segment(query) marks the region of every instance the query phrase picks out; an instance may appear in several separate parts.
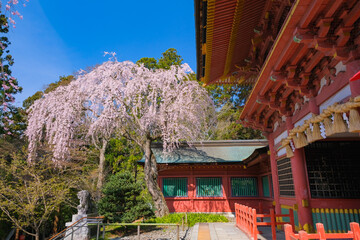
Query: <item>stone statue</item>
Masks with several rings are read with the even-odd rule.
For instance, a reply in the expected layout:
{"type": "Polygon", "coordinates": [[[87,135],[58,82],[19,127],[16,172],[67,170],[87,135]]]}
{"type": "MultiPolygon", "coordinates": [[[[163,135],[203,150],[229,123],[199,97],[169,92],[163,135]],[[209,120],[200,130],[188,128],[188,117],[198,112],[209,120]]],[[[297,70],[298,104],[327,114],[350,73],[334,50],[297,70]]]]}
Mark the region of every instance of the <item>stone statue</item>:
{"type": "Polygon", "coordinates": [[[67,228],[66,232],[66,236],[63,240],[89,240],[90,238],[90,232],[88,226],[88,221],[86,213],[88,211],[90,202],[90,195],[88,191],[84,190],[83,190],[79,192],[78,191],[77,196],[80,201],[80,203],[77,207],[78,211],[78,213],[73,215],[72,218],[72,222],[68,222],[66,223],[66,227],[72,226],[75,222],[77,227],[75,227],[67,228]]]}
{"type": "Polygon", "coordinates": [[[84,190],[78,192],[77,196],[80,201],[80,203],[77,207],[78,211],[78,215],[85,215],[89,207],[89,197],[90,195],[88,191],[84,190]]]}

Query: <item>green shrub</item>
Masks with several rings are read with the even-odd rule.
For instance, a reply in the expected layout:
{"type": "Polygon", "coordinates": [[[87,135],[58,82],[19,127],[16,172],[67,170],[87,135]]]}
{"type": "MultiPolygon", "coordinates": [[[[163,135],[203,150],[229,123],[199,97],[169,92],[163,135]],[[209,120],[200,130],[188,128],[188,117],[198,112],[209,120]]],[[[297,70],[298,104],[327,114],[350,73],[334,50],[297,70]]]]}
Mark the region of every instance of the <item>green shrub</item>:
{"type": "Polygon", "coordinates": [[[143,186],[142,182],[138,181],[136,182],[131,174],[127,172],[122,172],[115,175],[111,176],[109,180],[105,185],[103,189],[103,197],[98,203],[98,210],[100,214],[105,216],[105,218],[111,222],[132,222],[142,217],[153,217],[153,212],[149,203],[144,200],[141,196],[141,191],[143,190],[143,186]]]}
{"type": "Polygon", "coordinates": [[[11,223],[5,220],[5,218],[6,217],[1,215],[4,213],[0,212],[0,239],[5,239],[5,238],[11,230],[13,226],[12,225],[11,223]],[[4,218],[2,218],[3,216],[4,218]]]}
{"type": "MultiPolygon", "coordinates": [[[[187,223],[189,227],[191,227],[200,222],[228,222],[228,220],[225,216],[217,214],[194,213],[187,213],[187,223]]],[[[176,223],[180,224],[182,223],[182,219],[183,217],[185,222],[185,213],[174,213],[160,218],[153,218],[146,221],[148,223],[176,223]]]]}

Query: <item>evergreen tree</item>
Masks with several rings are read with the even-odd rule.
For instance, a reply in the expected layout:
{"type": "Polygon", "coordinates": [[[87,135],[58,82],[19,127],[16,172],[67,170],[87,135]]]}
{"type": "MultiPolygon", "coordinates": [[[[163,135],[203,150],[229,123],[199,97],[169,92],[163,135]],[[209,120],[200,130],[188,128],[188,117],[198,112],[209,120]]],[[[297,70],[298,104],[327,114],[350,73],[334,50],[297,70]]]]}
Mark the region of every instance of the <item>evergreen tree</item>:
{"type": "Polygon", "coordinates": [[[155,70],[156,69],[164,69],[168,70],[172,66],[180,66],[183,62],[183,61],[182,57],[178,54],[176,49],[172,48],[168,48],[165,52],[162,53],[162,57],[158,60],[152,57],[151,58],[147,57],[142,58],[135,63],[139,64],[143,64],[146,68],[155,70]]]}
{"type": "Polygon", "coordinates": [[[247,98],[250,93],[252,88],[251,86],[235,85],[210,85],[205,87],[208,91],[217,109],[217,126],[212,136],[212,140],[230,140],[253,139],[260,139],[264,138],[262,135],[261,131],[249,128],[243,127],[241,123],[238,121],[242,110],[247,98]]]}
{"type": "Polygon", "coordinates": [[[111,176],[108,181],[105,185],[103,189],[103,196],[100,200],[98,204],[98,209],[99,213],[103,215],[111,222],[132,222],[140,218],[145,217],[145,218],[153,216],[153,211],[149,202],[146,201],[141,194],[143,190],[144,183],[140,181],[135,181],[134,177],[128,172],[122,172],[111,176]]]}
{"type": "Polygon", "coordinates": [[[18,82],[15,78],[11,76],[11,72],[10,67],[14,64],[14,60],[8,49],[10,42],[6,35],[9,30],[8,19],[3,13],[0,16],[0,67],[0,136],[8,135],[17,134],[18,127],[13,127],[14,122],[18,120],[20,116],[19,113],[21,110],[11,105],[15,100],[13,95],[19,92],[21,92],[22,88],[18,86],[18,82]]]}

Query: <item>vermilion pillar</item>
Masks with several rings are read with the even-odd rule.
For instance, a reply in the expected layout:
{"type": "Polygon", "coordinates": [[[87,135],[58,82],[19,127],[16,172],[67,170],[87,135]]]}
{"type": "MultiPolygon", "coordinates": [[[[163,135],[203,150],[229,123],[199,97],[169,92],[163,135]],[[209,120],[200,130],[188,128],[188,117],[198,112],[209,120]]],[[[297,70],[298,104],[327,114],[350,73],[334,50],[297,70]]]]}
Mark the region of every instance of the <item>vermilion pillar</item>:
{"type": "Polygon", "coordinates": [[[350,81],[350,85],[351,93],[352,97],[356,97],[360,95],[360,79],[352,81],[350,81]]]}
{"type": "Polygon", "coordinates": [[[315,97],[311,97],[309,100],[309,108],[310,112],[314,113],[315,114],[319,114],[320,112],[319,107],[316,102],[316,98],[315,97]]]}
{"type": "Polygon", "coordinates": [[[225,212],[230,211],[230,212],[232,211],[230,206],[229,197],[231,197],[231,191],[229,186],[232,186],[228,184],[231,184],[226,169],[226,174],[222,177],[223,189],[223,197],[225,197],[223,208],[221,211],[225,212]]]}
{"type": "Polygon", "coordinates": [[[347,71],[353,75],[349,80],[350,87],[351,91],[351,95],[352,97],[356,97],[360,95],[360,61],[358,60],[359,61],[354,61],[346,65],[347,67],[347,71]]]}
{"type": "MultiPolygon", "coordinates": [[[[295,194],[296,203],[298,207],[298,217],[301,228],[308,232],[312,229],[312,214],[311,209],[309,205],[309,197],[308,180],[305,162],[305,158],[304,149],[302,148],[300,149],[296,149],[292,158],[291,156],[291,166],[293,178],[295,194]]],[[[292,129],[293,125],[290,118],[286,118],[286,122],[288,130],[292,129]]]]}
{"type": "Polygon", "coordinates": [[[278,177],[276,152],[274,145],[274,139],[273,134],[268,134],[267,137],[269,145],[270,155],[271,170],[272,176],[272,182],[274,193],[275,208],[276,214],[281,214],[281,208],[279,198],[280,194],[279,187],[278,177]]]}
{"type": "Polygon", "coordinates": [[[190,198],[192,210],[189,212],[195,212],[194,199],[196,196],[195,177],[194,179],[193,172],[193,167],[191,167],[189,180],[188,187],[188,197],[190,198]]]}

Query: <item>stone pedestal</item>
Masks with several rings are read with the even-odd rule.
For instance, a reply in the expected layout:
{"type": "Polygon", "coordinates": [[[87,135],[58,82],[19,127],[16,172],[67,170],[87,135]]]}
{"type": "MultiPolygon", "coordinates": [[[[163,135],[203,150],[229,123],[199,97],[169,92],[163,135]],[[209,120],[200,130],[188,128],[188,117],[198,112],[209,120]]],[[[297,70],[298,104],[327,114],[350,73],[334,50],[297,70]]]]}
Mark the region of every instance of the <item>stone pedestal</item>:
{"type": "Polygon", "coordinates": [[[66,233],[67,238],[66,236],[65,240],[89,240],[90,238],[90,234],[87,221],[87,218],[83,219],[84,220],[78,221],[82,218],[87,217],[87,215],[85,214],[76,214],[72,216],[72,222],[68,222],[66,223],[66,227],[68,227],[75,223],[75,222],[80,221],[74,225],[73,228],[69,228],[66,233]],[[73,235],[72,233],[73,231],[73,235]]]}

